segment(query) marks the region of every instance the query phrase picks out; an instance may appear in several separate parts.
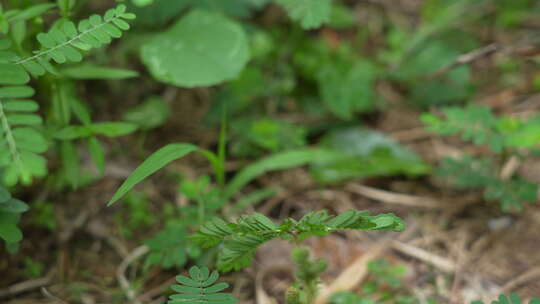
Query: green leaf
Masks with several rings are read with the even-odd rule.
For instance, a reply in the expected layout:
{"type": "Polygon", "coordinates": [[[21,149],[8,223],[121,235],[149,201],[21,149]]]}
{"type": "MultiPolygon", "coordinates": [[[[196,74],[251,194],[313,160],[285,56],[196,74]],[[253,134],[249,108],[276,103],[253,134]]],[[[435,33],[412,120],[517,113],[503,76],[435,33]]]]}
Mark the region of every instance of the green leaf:
{"type": "Polygon", "coordinates": [[[428,165],[422,161],[418,155],[408,150],[392,139],[379,132],[357,128],[352,128],[335,131],[325,136],[322,143],[328,150],[335,151],[335,158],[330,159],[326,162],[313,165],[311,168],[312,173],[317,180],[327,183],[334,183],[344,181],[353,178],[360,178],[376,176],[385,176],[397,174],[405,174],[411,176],[415,176],[426,174],[430,170],[428,165]]]}
{"type": "Polygon", "coordinates": [[[71,140],[89,137],[90,136],[92,135],[92,131],[86,126],[67,126],[53,133],[52,136],[57,139],[62,140],[71,140]]]}
{"type": "Polygon", "coordinates": [[[88,148],[92,159],[97,168],[100,175],[103,175],[105,171],[105,153],[103,147],[97,138],[93,136],[92,136],[88,138],[87,143],[88,148]]]}
{"type": "Polygon", "coordinates": [[[165,33],[160,35],[143,45],[141,52],[141,57],[144,63],[149,69],[154,78],[165,83],[186,87],[209,86],[237,77],[246,64],[249,58],[249,48],[246,35],[240,25],[219,14],[195,10],[183,18],[165,33]]]}
{"type": "Polygon", "coordinates": [[[78,188],[81,183],[81,175],[79,163],[79,156],[74,142],[68,141],[62,141],[60,144],[60,156],[62,163],[62,175],[68,183],[74,189],[78,188]]]}
{"type": "Polygon", "coordinates": [[[499,122],[493,114],[490,108],[483,106],[471,105],[466,107],[449,107],[442,109],[445,116],[443,119],[431,114],[423,114],[421,117],[422,122],[427,125],[429,131],[444,135],[459,134],[463,140],[469,141],[477,145],[488,145],[494,151],[499,153],[503,150],[505,142],[505,138],[499,130],[499,122]]]}
{"type": "Polygon", "coordinates": [[[124,122],[103,122],[99,123],[95,123],[87,126],[93,134],[102,135],[109,137],[117,137],[126,135],[134,132],[138,128],[135,124],[124,122]]]}
{"type": "Polygon", "coordinates": [[[22,213],[27,211],[29,208],[27,204],[19,200],[13,199],[9,199],[9,200],[1,202],[0,203],[0,212],[18,213],[22,213]]]}
{"type": "Polygon", "coordinates": [[[256,162],[243,169],[236,175],[234,177],[227,186],[224,193],[225,198],[229,199],[243,188],[247,184],[254,179],[263,174],[270,171],[280,170],[292,168],[304,165],[327,161],[335,157],[335,152],[319,149],[301,149],[278,153],[277,153],[256,162]]]}
{"type": "Polygon", "coordinates": [[[0,85],[21,85],[25,84],[29,82],[30,78],[26,71],[21,67],[17,65],[11,64],[4,64],[0,63],[0,85]]]}
{"type": "Polygon", "coordinates": [[[9,98],[25,98],[30,97],[34,95],[34,89],[30,87],[26,86],[13,86],[9,87],[0,87],[0,99],[9,98]]]}
{"type": "Polygon", "coordinates": [[[358,60],[354,63],[348,62],[342,62],[338,64],[334,62],[324,65],[318,72],[317,76],[321,97],[328,108],[337,116],[342,119],[348,120],[352,119],[355,113],[371,111],[375,105],[373,87],[377,70],[373,63],[366,60],[358,60]]]}
{"type": "Polygon", "coordinates": [[[511,147],[515,147],[532,148],[540,143],[540,117],[538,117],[525,122],[519,127],[515,130],[505,133],[504,136],[505,145],[511,147]]]}
{"type": "Polygon", "coordinates": [[[9,100],[3,102],[3,106],[5,111],[24,112],[34,112],[38,110],[39,109],[39,105],[35,101],[31,100],[9,100]]]}
{"type": "Polygon", "coordinates": [[[22,240],[22,234],[21,230],[17,226],[19,219],[19,215],[15,213],[9,213],[0,211],[0,238],[4,239],[8,243],[14,243],[18,242],[22,240]]]}
{"type": "Polygon", "coordinates": [[[83,65],[65,68],[60,70],[61,74],[67,77],[75,79],[124,79],[136,77],[140,74],[135,71],[130,70],[113,68],[94,65],[92,64],[83,64],[83,65]]]}
{"type": "Polygon", "coordinates": [[[172,285],[171,289],[181,294],[173,294],[169,299],[168,304],[236,304],[237,301],[232,294],[226,293],[220,293],[218,292],[229,287],[227,283],[220,283],[214,284],[219,277],[219,275],[215,270],[211,275],[207,267],[201,268],[194,266],[188,270],[191,278],[180,275],[175,278],[180,285],[172,285]]]}
{"type": "Polygon", "coordinates": [[[55,5],[57,4],[44,3],[42,4],[38,4],[27,8],[14,15],[13,17],[9,18],[9,22],[22,21],[28,20],[42,15],[49,10],[57,6],[55,5]]]}
{"type": "Polygon", "coordinates": [[[167,120],[170,116],[171,110],[165,101],[159,97],[155,96],[147,99],[141,104],[133,108],[127,110],[124,115],[124,119],[129,122],[133,123],[139,126],[139,128],[146,130],[155,128],[163,125],[167,120]]]}
{"type": "Polygon", "coordinates": [[[150,252],[145,262],[144,268],[147,268],[154,265],[160,265],[161,267],[166,269],[174,267],[183,267],[187,261],[187,249],[186,230],[184,226],[175,224],[176,225],[168,225],[165,229],[146,241],[145,244],[150,248],[150,252]]]}
{"type": "Polygon", "coordinates": [[[132,2],[136,5],[140,7],[142,7],[150,5],[155,1],[153,0],[132,0],[132,2]]]}
{"type": "Polygon", "coordinates": [[[332,0],[276,0],[276,2],[283,6],[293,20],[298,21],[304,29],[311,29],[319,27],[324,23],[328,22],[330,19],[332,8],[332,0]]]}
{"type": "Polygon", "coordinates": [[[1,186],[0,187],[0,203],[5,202],[11,199],[12,197],[9,191],[5,188],[1,186]]]}
{"type": "Polygon", "coordinates": [[[133,171],[127,179],[120,187],[108,203],[110,205],[119,200],[137,184],[168,164],[173,161],[183,157],[192,152],[199,151],[203,151],[198,147],[191,144],[181,143],[176,144],[170,144],[158,150],[148,157],[138,168],[133,171]]]}

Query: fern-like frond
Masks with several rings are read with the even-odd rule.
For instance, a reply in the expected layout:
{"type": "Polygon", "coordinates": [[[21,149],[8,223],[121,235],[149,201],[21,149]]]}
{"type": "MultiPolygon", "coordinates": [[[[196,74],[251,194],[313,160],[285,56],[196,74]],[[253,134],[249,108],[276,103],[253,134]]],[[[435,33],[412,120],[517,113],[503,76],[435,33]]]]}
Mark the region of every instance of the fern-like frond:
{"type": "Polygon", "coordinates": [[[444,118],[439,117],[428,113],[423,114],[421,117],[422,122],[426,125],[428,130],[441,135],[446,135],[459,134],[463,140],[470,141],[477,145],[487,145],[495,152],[501,152],[504,147],[504,137],[498,129],[499,121],[488,107],[472,105],[464,108],[458,107],[449,107],[443,110],[444,118]]]}
{"type": "Polygon", "coordinates": [[[42,124],[42,118],[35,113],[39,107],[35,101],[28,99],[34,95],[34,90],[25,84],[29,81],[29,77],[25,70],[10,61],[16,56],[10,50],[10,41],[0,36],[0,65],[2,72],[0,80],[0,104],[0,167],[3,171],[3,179],[7,185],[13,185],[20,181],[24,184],[29,184],[35,176],[44,176],[46,172],[46,161],[40,154],[47,150],[48,144],[44,137],[36,128],[42,124]]]}
{"type": "Polygon", "coordinates": [[[486,158],[476,158],[466,155],[459,159],[448,158],[443,160],[440,168],[435,172],[440,176],[444,178],[451,184],[457,188],[462,189],[484,189],[484,197],[488,200],[495,200],[499,202],[503,211],[518,210],[522,210],[525,204],[536,201],[538,185],[516,176],[507,180],[503,180],[499,178],[492,159],[486,158]]]}
{"type": "Polygon", "coordinates": [[[172,289],[179,294],[171,295],[167,304],[236,304],[237,301],[232,294],[220,292],[229,287],[227,283],[216,283],[219,277],[219,275],[217,271],[210,272],[208,268],[204,267],[200,268],[195,266],[189,270],[190,278],[182,275],[177,276],[176,279],[179,284],[171,286],[172,289]]]}
{"type": "Polygon", "coordinates": [[[135,19],[135,14],[127,13],[125,5],[119,5],[118,7],[108,10],[103,17],[99,15],[93,15],[87,19],[80,21],[77,26],[71,21],[63,21],[59,23],[47,33],[41,33],[37,35],[37,39],[41,46],[40,50],[36,51],[34,55],[23,59],[18,59],[15,63],[22,66],[30,73],[35,76],[39,76],[49,72],[55,73],[55,68],[49,63],[50,59],[59,64],[67,62],[78,62],[82,60],[82,52],[111,43],[113,38],[118,38],[122,36],[122,31],[128,30],[130,26],[125,20],[135,19]]]}
{"type": "Polygon", "coordinates": [[[203,225],[200,229],[191,239],[202,247],[221,246],[218,257],[218,268],[222,271],[236,270],[249,266],[257,248],[264,243],[275,238],[300,241],[312,236],[323,236],[335,231],[345,229],[402,231],[405,227],[403,221],[393,214],[384,214],[372,216],[366,211],[351,210],[336,216],[332,216],[325,211],[308,213],[298,221],[290,218],[278,225],[266,216],[257,213],[240,217],[234,224],[218,219],[214,219],[203,225]]]}

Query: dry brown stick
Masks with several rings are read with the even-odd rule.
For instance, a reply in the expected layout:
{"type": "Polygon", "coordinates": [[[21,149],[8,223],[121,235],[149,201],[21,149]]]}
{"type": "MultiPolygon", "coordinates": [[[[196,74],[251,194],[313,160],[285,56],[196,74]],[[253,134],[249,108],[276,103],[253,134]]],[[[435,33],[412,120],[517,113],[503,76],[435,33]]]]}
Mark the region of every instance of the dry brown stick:
{"type": "Polygon", "coordinates": [[[521,163],[518,157],[514,155],[505,163],[500,172],[499,177],[503,180],[507,180],[511,178],[519,168],[521,164],[521,163]]]}
{"type": "Polygon", "coordinates": [[[127,298],[130,300],[130,303],[139,304],[143,303],[137,299],[135,291],[131,286],[130,282],[126,279],[125,273],[129,265],[150,251],[149,247],[145,245],[142,245],[133,250],[121,263],[118,268],[116,273],[117,279],[121,287],[125,293],[127,298]]]}
{"type": "Polygon", "coordinates": [[[345,189],[351,192],[356,193],[369,198],[387,203],[393,204],[397,204],[409,206],[431,208],[435,209],[444,207],[436,200],[431,198],[409,195],[382,190],[358,184],[348,184],[345,189]]]}
{"type": "Polygon", "coordinates": [[[426,78],[436,78],[441,76],[447,73],[454,68],[458,66],[470,63],[479,59],[483,57],[488,56],[501,49],[497,45],[493,43],[493,44],[488,45],[479,49],[474,50],[468,53],[462,55],[458,57],[453,61],[446,65],[442,67],[433,73],[427,76],[426,78]]]}
{"type": "Polygon", "coordinates": [[[370,261],[382,255],[384,251],[391,245],[387,242],[385,242],[371,249],[366,253],[358,258],[348,267],[327,287],[322,288],[314,304],[326,304],[329,297],[336,292],[341,291],[346,291],[351,290],[358,286],[359,283],[367,276],[368,272],[367,266],[370,261]]]}
{"type": "Polygon", "coordinates": [[[537,266],[530,270],[517,277],[506,284],[502,287],[501,293],[507,293],[511,291],[516,287],[525,283],[537,277],[540,277],[540,266],[537,266]]]}
{"type": "Polygon", "coordinates": [[[0,290],[0,299],[9,297],[36,289],[40,288],[49,284],[52,280],[56,271],[53,268],[45,277],[39,278],[17,283],[5,289],[0,290]]]}

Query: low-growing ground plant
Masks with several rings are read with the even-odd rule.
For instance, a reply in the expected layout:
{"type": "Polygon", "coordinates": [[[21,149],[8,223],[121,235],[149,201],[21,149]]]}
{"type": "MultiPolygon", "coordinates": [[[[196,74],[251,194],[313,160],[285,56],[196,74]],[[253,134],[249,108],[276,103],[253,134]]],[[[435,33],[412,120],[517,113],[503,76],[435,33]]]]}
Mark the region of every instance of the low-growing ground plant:
{"type": "Polygon", "coordinates": [[[495,116],[488,107],[470,105],[466,107],[451,107],[442,110],[443,117],[433,114],[424,114],[421,118],[429,131],[442,135],[459,135],[462,140],[470,142],[477,146],[487,147],[489,152],[485,155],[475,156],[465,154],[458,158],[448,158],[443,160],[437,174],[449,180],[455,187],[463,189],[483,189],[485,198],[499,202],[502,209],[506,211],[523,209],[524,205],[536,201],[538,190],[538,185],[523,178],[514,170],[507,171],[506,166],[510,161],[519,163],[523,159],[537,153],[536,145],[540,142],[540,117],[534,117],[524,120],[506,116],[495,116]]]}

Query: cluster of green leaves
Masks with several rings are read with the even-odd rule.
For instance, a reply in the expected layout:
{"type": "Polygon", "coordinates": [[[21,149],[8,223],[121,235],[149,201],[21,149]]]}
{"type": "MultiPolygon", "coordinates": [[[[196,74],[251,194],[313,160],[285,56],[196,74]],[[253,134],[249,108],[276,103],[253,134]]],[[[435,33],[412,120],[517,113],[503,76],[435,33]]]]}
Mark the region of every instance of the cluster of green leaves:
{"type": "MultiPolygon", "coordinates": [[[[224,12],[228,15],[235,17],[242,17],[254,10],[261,8],[268,2],[267,0],[226,2],[213,0],[196,1],[190,0],[172,1],[162,0],[140,10],[141,22],[162,24],[178,15],[182,11],[191,8],[189,12],[164,33],[157,35],[144,44],[140,52],[141,58],[155,79],[170,84],[187,87],[206,86],[212,85],[236,78],[245,66],[250,57],[249,45],[246,33],[240,24],[219,12],[224,12]]],[[[286,10],[294,20],[298,21],[306,29],[318,27],[329,20],[332,10],[332,4],[330,0],[305,0],[299,1],[277,0],[286,10]]]]}
{"type": "Polygon", "coordinates": [[[220,292],[228,288],[228,283],[215,283],[219,278],[219,274],[216,270],[210,273],[209,268],[193,266],[189,271],[190,277],[180,275],[176,277],[178,284],[173,285],[171,286],[172,290],[178,293],[170,296],[168,304],[236,304],[237,301],[232,294],[220,292]]]}
{"type": "MultiPolygon", "coordinates": [[[[177,16],[183,11],[189,8],[196,9],[203,9],[223,13],[232,17],[245,18],[250,16],[256,11],[261,9],[272,1],[270,0],[239,0],[232,2],[225,2],[218,0],[132,0],[134,5],[133,9],[137,14],[141,16],[142,23],[148,25],[163,25],[177,16]]],[[[298,22],[305,29],[310,29],[319,27],[323,24],[329,22],[332,14],[332,0],[317,1],[313,0],[302,0],[298,1],[284,0],[275,0],[275,2],[282,6],[293,20],[298,22]]]]}
{"type": "MultiPolygon", "coordinates": [[[[74,157],[76,148],[67,141],[82,138],[88,138],[89,149],[100,171],[104,172],[104,156],[103,149],[94,135],[118,136],[134,130],[126,130],[125,125],[114,123],[91,123],[89,112],[73,97],[74,91],[73,87],[65,78],[86,79],[104,72],[119,72],[112,69],[105,69],[90,65],[70,67],[64,70],[58,70],[53,64],[80,62],[89,50],[111,43],[113,38],[122,37],[122,31],[130,28],[126,20],[134,19],[135,15],[126,12],[124,4],[107,11],[104,16],[94,15],[76,24],[66,18],[58,19],[48,32],[35,35],[40,48],[27,56],[17,55],[27,53],[22,46],[28,35],[25,22],[37,18],[58,5],[45,3],[29,6],[23,9],[14,9],[5,11],[0,7],[0,82],[0,162],[1,184],[12,187],[17,184],[29,185],[35,178],[44,177],[47,173],[47,160],[43,155],[51,145],[51,138],[62,140],[59,149],[64,165],[66,178],[74,184],[78,181],[77,163],[74,157]],[[38,114],[39,106],[37,102],[31,99],[35,92],[28,84],[32,77],[44,76],[48,72],[56,77],[44,79],[44,84],[49,85],[52,98],[51,110],[53,114],[48,122],[49,129],[43,128],[43,118],[38,114]],[[64,113],[73,112],[85,125],[80,127],[66,127],[69,120],[64,113]]],[[[60,11],[64,17],[68,16],[74,1],[57,1],[60,11]]],[[[18,221],[18,217],[6,216],[1,219],[0,224],[10,226],[18,221]]],[[[14,239],[15,234],[11,234],[9,241],[14,239]]]]}
{"type": "Polygon", "coordinates": [[[372,216],[367,212],[351,210],[335,216],[329,215],[326,211],[310,212],[297,221],[291,218],[287,219],[282,224],[277,224],[265,216],[258,213],[242,216],[234,223],[228,222],[215,218],[204,224],[196,234],[190,238],[205,249],[221,244],[217,265],[221,271],[237,270],[250,265],[257,247],[275,238],[280,238],[291,241],[299,242],[309,237],[326,235],[335,231],[346,229],[367,230],[378,230],[401,231],[405,228],[404,222],[393,214],[384,214],[372,216]]]}
{"type": "MultiPolygon", "coordinates": [[[[521,299],[518,295],[514,294],[510,294],[510,296],[509,297],[505,296],[507,295],[501,294],[498,299],[491,302],[491,304],[522,304],[522,300],[521,299]]],[[[540,302],[540,298],[534,298],[530,300],[529,304],[539,304],[540,302]]],[[[474,301],[470,303],[473,304],[484,304],[484,302],[480,301],[474,301]]]]}
{"type": "Polygon", "coordinates": [[[388,47],[380,52],[380,59],[390,65],[389,78],[403,85],[407,91],[409,100],[420,106],[441,105],[446,105],[465,101],[474,92],[474,88],[471,84],[471,70],[469,66],[463,65],[452,69],[441,75],[435,75],[438,70],[454,61],[459,55],[471,51],[477,47],[476,39],[458,26],[482,16],[482,7],[490,0],[473,2],[465,0],[453,1],[429,0],[424,2],[421,12],[420,22],[412,27],[403,26],[391,28],[386,37],[388,47]]]}
{"type": "Polygon", "coordinates": [[[538,186],[516,175],[507,180],[503,180],[498,176],[502,166],[510,155],[520,156],[535,147],[540,141],[540,119],[536,117],[525,121],[509,117],[496,117],[489,108],[473,105],[466,107],[454,107],[443,109],[444,118],[432,114],[424,113],[421,118],[429,131],[442,135],[459,135],[463,140],[471,142],[476,145],[489,147],[493,154],[482,158],[477,158],[466,155],[458,159],[444,159],[438,172],[440,176],[445,177],[458,188],[467,189],[484,189],[486,199],[499,201],[503,210],[522,209],[524,203],[535,201],[538,186]]]}
{"type": "Polygon", "coordinates": [[[292,259],[296,267],[295,275],[296,279],[295,283],[287,290],[285,298],[287,304],[309,304],[314,302],[318,292],[318,286],[320,283],[320,277],[327,267],[327,262],[322,259],[313,259],[309,249],[304,247],[295,247],[291,254],[292,259]]]}
{"type": "Polygon", "coordinates": [[[230,152],[233,155],[239,157],[251,157],[260,155],[266,152],[276,153],[302,147],[307,144],[307,128],[282,120],[266,118],[258,119],[248,119],[236,119],[231,125],[231,132],[233,135],[231,139],[230,152]]]}
{"type": "Polygon", "coordinates": [[[484,189],[484,195],[486,199],[498,201],[501,207],[504,211],[517,210],[521,210],[525,203],[535,202],[537,196],[538,186],[534,183],[528,181],[518,176],[514,177],[509,180],[501,180],[498,176],[497,167],[490,159],[482,158],[474,158],[470,156],[465,156],[459,159],[454,159],[448,158],[443,160],[440,166],[436,172],[439,176],[446,178],[451,184],[460,189],[484,189]]]}
{"type": "Polygon", "coordinates": [[[220,197],[220,192],[218,188],[212,187],[209,176],[204,175],[194,181],[182,179],[179,189],[179,192],[193,203],[175,209],[166,221],[165,227],[153,236],[144,242],[150,248],[150,252],[146,258],[145,267],[149,267],[154,265],[158,265],[162,268],[180,267],[185,265],[189,261],[195,261],[199,262],[206,259],[214,253],[209,252],[202,253],[199,247],[189,241],[188,236],[189,231],[195,229],[208,218],[215,216],[221,211],[225,203],[220,197]]]}

